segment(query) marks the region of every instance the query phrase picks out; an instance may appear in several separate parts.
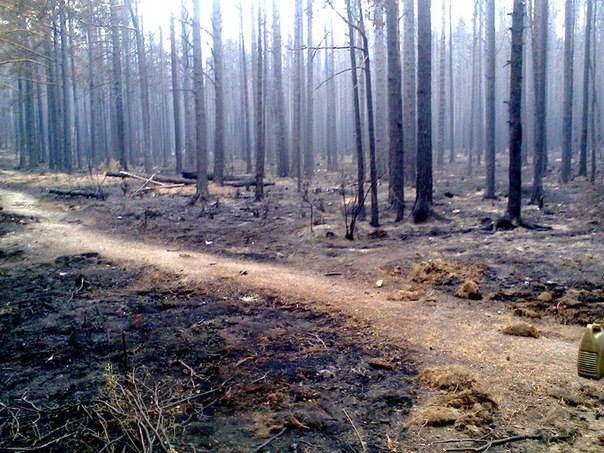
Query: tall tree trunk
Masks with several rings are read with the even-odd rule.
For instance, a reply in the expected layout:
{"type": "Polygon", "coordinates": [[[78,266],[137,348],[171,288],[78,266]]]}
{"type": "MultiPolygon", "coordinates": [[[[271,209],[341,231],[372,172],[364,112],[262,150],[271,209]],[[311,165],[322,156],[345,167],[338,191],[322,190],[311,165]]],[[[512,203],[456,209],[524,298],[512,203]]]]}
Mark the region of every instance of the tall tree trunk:
{"type": "Polygon", "coordinates": [[[275,84],[275,108],[277,123],[276,142],[278,157],[278,175],[286,178],[289,174],[289,155],[287,141],[287,125],[283,87],[283,81],[282,46],[281,27],[279,6],[276,0],[273,0],[272,9],[273,7],[273,76],[275,84]]]}
{"type": "Polygon", "coordinates": [[[571,174],[573,147],[573,115],[574,85],[574,42],[575,20],[575,0],[566,0],[565,5],[565,33],[564,56],[564,85],[563,108],[563,122],[562,133],[563,137],[562,150],[562,162],[560,178],[562,183],[565,184],[569,182],[571,174]]]}
{"type": "Polygon", "coordinates": [[[306,79],[306,115],[305,130],[306,134],[305,141],[304,166],[304,171],[305,177],[310,178],[314,175],[314,84],[314,59],[315,51],[313,48],[313,0],[307,0],[307,64],[306,68],[307,72],[306,79]]]}
{"type": "Polygon", "coordinates": [[[152,145],[151,134],[151,121],[150,112],[149,89],[144,38],[143,30],[139,23],[138,17],[132,5],[132,0],[127,0],[129,6],[131,18],[135,30],[137,49],[137,57],[139,72],[143,130],[143,155],[145,172],[150,173],[152,168],[151,149],[152,145]]]}
{"type": "Polygon", "coordinates": [[[418,104],[418,136],[417,140],[418,150],[416,193],[416,200],[413,212],[414,221],[418,223],[426,221],[432,214],[433,192],[432,161],[432,41],[431,12],[431,0],[418,0],[418,92],[417,96],[418,104]]]}
{"type": "Polygon", "coordinates": [[[79,110],[79,103],[77,86],[75,60],[75,51],[73,41],[74,32],[73,25],[73,18],[70,18],[68,28],[69,26],[69,53],[71,78],[72,100],[73,98],[74,118],[75,140],[74,152],[76,168],[81,169],[82,167],[82,160],[81,155],[82,149],[81,128],[79,110]]]}
{"type": "Polygon", "coordinates": [[[224,82],[224,64],[222,34],[222,16],[220,0],[213,0],[213,14],[212,18],[213,36],[214,85],[215,89],[215,129],[214,152],[214,180],[217,184],[222,185],[224,181],[224,173],[225,151],[224,147],[225,125],[224,82]]]}
{"type": "Polygon", "coordinates": [[[348,25],[352,80],[354,113],[355,137],[356,149],[357,171],[357,203],[356,207],[359,220],[365,220],[366,215],[365,210],[365,191],[364,187],[365,181],[365,166],[363,148],[363,139],[361,117],[361,111],[359,95],[359,86],[357,60],[356,53],[354,20],[351,0],[346,0],[348,25]]]}
{"type": "Polygon", "coordinates": [[[438,114],[438,135],[437,158],[437,168],[442,169],[444,165],[445,151],[445,131],[446,109],[446,19],[445,0],[442,0],[442,17],[440,46],[439,73],[438,114]]]}
{"type": "Polygon", "coordinates": [[[242,95],[243,114],[244,128],[243,133],[245,134],[243,142],[244,150],[244,156],[246,164],[246,172],[251,174],[252,167],[251,136],[250,138],[251,129],[250,124],[249,101],[248,91],[249,85],[247,59],[243,21],[243,9],[241,1],[239,2],[240,18],[240,28],[241,66],[243,80],[242,81],[242,95]]]}
{"type": "Polygon", "coordinates": [[[265,162],[265,140],[266,136],[265,113],[264,77],[265,73],[264,60],[264,46],[266,35],[265,30],[264,11],[259,8],[258,13],[258,19],[257,60],[256,100],[255,104],[256,110],[255,114],[256,120],[256,177],[255,200],[260,202],[264,197],[264,184],[265,162]]]}
{"type": "Polygon", "coordinates": [[[331,24],[330,37],[330,48],[326,53],[326,75],[329,79],[326,85],[327,93],[326,100],[327,104],[326,111],[326,123],[328,163],[328,171],[337,171],[339,167],[338,160],[338,152],[337,139],[338,132],[337,123],[337,105],[336,107],[337,91],[335,77],[335,52],[333,24],[331,24]]]}
{"type": "MultiPolygon", "coordinates": [[[[89,109],[90,119],[89,136],[90,148],[88,158],[88,169],[95,167],[98,162],[98,150],[97,131],[98,127],[97,110],[98,96],[95,81],[96,77],[95,72],[95,68],[98,63],[97,59],[96,44],[96,30],[93,24],[94,19],[92,2],[89,5],[89,16],[87,29],[88,51],[88,67],[89,89],[89,109]]],[[[49,97],[49,111],[51,108],[51,101],[49,97]]]]}
{"type": "Polygon", "coordinates": [[[508,203],[506,216],[510,221],[519,223],[521,219],[522,185],[522,110],[523,68],[523,30],[525,10],[524,0],[514,0],[514,7],[512,17],[512,42],[510,66],[511,70],[510,79],[509,124],[509,151],[510,155],[509,170],[509,180],[508,203]]]}
{"type": "Polygon", "coordinates": [[[449,66],[449,135],[450,133],[449,141],[450,151],[449,162],[454,163],[456,159],[455,128],[455,103],[453,59],[454,48],[453,47],[453,36],[452,13],[452,0],[449,0],[449,62],[448,60],[449,66]]]}
{"type": "Polygon", "coordinates": [[[378,2],[375,4],[374,19],[374,52],[375,56],[374,65],[375,107],[374,105],[375,118],[376,150],[378,174],[380,177],[388,175],[388,118],[387,80],[386,45],[385,39],[384,6],[378,2]]]}
{"type": "Polygon", "coordinates": [[[533,187],[531,201],[541,207],[543,204],[543,180],[545,165],[544,159],[545,159],[547,135],[547,80],[548,22],[549,9],[547,0],[535,0],[535,51],[534,55],[535,87],[535,144],[533,168],[533,187]]]}
{"type": "MultiPolygon", "coordinates": [[[[417,85],[416,62],[416,37],[415,10],[414,1],[404,1],[403,6],[404,38],[403,48],[404,60],[404,112],[403,119],[405,132],[404,137],[406,179],[415,184],[417,171],[417,85]]],[[[395,156],[391,156],[391,162],[395,161],[395,156]]]]}
{"type": "Polygon", "coordinates": [[[175,19],[172,14],[170,22],[171,61],[172,89],[172,93],[174,120],[174,134],[176,169],[176,173],[179,174],[183,171],[182,156],[182,142],[181,97],[178,73],[178,59],[175,26],[175,19]]]}
{"type": "Polygon", "coordinates": [[[394,178],[391,195],[396,213],[396,222],[402,221],[404,217],[405,201],[404,141],[403,126],[403,110],[401,86],[401,69],[400,52],[399,9],[398,0],[386,0],[386,13],[388,76],[388,103],[389,155],[394,156],[393,161],[394,168],[393,172],[394,178]]]}
{"type": "Polygon", "coordinates": [[[478,86],[477,77],[478,43],[479,38],[478,33],[478,22],[479,0],[474,0],[473,25],[472,56],[471,97],[471,110],[469,126],[469,136],[470,142],[468,152],[468,175],[472,177],[473,173],[474,158],[477,156],[476,147],[476,120],[478,107],[477,106],[477,101],[478,97],[477,93],[479,89],[478,86]]]}
{"type": "Polygon", "coordinates": [[[121,44],[120,35],[120,18],[117,0],[111,0],[111,20],[112,52],[112,63],[113,95],[115,106],[115,121],[118,157],[122,168],[128,170],[128,163],[126,158],[125,135],[125,122],[123,101],[122,78],[121,44]]]}
{"type": "Polygon", "coordinates": [[[487,4],[486,21],[486,151],[485,159],[486,163],[486,180],[485,199],[495,199],[495,186],[496,158],[495,153],[496,141],[495,137],[496,129],[496,60],[495,37],[495,0],[486,0],[487,4]]]}
{"type": "Polygon", "coordinates": [[[366,101],[370,164],[371,192],[371,218],[370,225],[376,228],[379,227],[379,212],[378,189],[377,159],[376,152],[375,119],[374,111],[373,94],[372,77],[368,38],[364,23],[364,16],[361,2],[359,2],[359,25],[363,48],[365,73],[366,95],[366,101]]]}
{"type": "Polygon", "coordinates": [[[301,192],[301,186],[302,170],[301,166],[302,156],[302,135],[301,130],[303,122],[302,90],[303,76],[303,56],[302,52],[303,32],[303,11],[302,0],[296,0],[295,7],[295,38],[294,36],[295,58],[294,67],[295,73],[293,103],[294,103],[293,140],[294,153],[293,158],[293,169],[297,179],[297,191],[301,192]]]}
{"type": "Polygon", "coordinates": [[[208,195],[207,156],[207,138],[205,105],[204,78],[202,51],[201,28],[200,18],[201,16],[200,5],[200,0],[193,0],[194,13],[193,24],[193,49],[195,114],[196,121],[197,141],[197,198],[206,199],[208,195]]]}
{"type": "Polygon", "coordinates": [[[587,8],[585,30],[584,70],[583,81],[582,108],[582,120],[580,150],[579,176],[587,176],[587,161],[588,135],[589,125],[590,103],[589,94],[590,96],[590,72],[592,44],[592,30],[594,18],[593,9],[594,11],[594,1],[587,1],[587,8]]]}
{"type": "Polygon", "coordinates": [[[181,32],[183,67],[183,87],[184,93],[183,100],[184,105],[185,147],[185,168],[192,170],[196,168],[196,132],[192,74],[192,67],[190,55],[191,51],[190,38],[188,31],[189,25],[189,18],[183,1],[181,23],[182,25],[181,32]]]}
{"type": "Polygon", "coordinates": [[[68,47],[67,32],[66,8],[64,0],[61,1],[60,16],[61,25],[60,29],[61,47],[62,83],[63,107],[63,157],[60,168],[70,173],[72,169],[72,143],[71,136],[72,132],[71,119],[72,115],[71,110],[71,100],[69,82],[68,47]]]}

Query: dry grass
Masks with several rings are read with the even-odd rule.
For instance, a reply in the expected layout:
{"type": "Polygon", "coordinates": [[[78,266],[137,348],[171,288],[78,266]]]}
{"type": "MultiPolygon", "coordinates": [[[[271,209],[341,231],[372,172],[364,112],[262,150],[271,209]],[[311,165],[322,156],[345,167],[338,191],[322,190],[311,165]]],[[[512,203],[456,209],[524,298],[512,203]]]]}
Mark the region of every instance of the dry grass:
{"type": "Polygon", "coordinates": [[[501,332],[506,335],[523,337],[532,338],[539,338],[541,335],[540,331],[532,325],[524,322],[520,322],[507,325],[502,328],[501,332]]]}
{"type": "Polygon", "coordinates": [[[420,375],[420,382],[423,384],[435,389],[456,391],[471,388],[477,383],[477,378],[471,371],[460,366],[454,365],[424,369],[420,375]]]}
{"type": "Polygon", "coordinates": [[[414,282],[423,284],[440,285],[462,282],[467,280],[476,281],[480,281],[485,270],[480,266],[467,264],[459,262],[447,261],[441,258],[434,259],[415,264],[411,269],[408,275],[408,279],[414,282]]]}
{"type": "Polygon", "coordinates": [[[480,291],[480,286],[476,281],[472,280],[466,280],[457,290],[455,293],[455,296],[460,298],[472,300],[482,300],[482,295],[480,291]]]}

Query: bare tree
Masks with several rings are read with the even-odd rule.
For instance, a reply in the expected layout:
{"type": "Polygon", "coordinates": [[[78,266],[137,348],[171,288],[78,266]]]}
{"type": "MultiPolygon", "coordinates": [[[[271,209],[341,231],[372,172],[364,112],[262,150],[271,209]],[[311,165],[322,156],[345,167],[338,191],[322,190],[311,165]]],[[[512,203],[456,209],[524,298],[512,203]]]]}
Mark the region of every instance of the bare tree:
{"type": "Polygon", "coordinates": [[[522,109],[523,67],[523,30],[525,10],[524,0],[514,0],[514,7],[512,17],[512,46],[510,64],[510,87],[509,114],[509,155],[510,153],[508,204],[505,217],[509,222],[521,223],[522,187],[522,109]]]}
{"type": "Polygon", "coordinates": [[[496,79],[495,70],[496,60],[495,37],[495,0],[486,0],[487,5],[486,20],[486,122],[486,148],[485,152],[486,170],[486,182],[485,199],[495,199],[495,184],[496,162],[495,150],[496,144],[495,136],[496,128],[496,79]]]}
{"type": "Polygon", "coordinates": [[[592,32],[594,17],[594,1],[586,1],[587,6],[585,30],[584,70],[583,83],[582,106],[582,118],[580,150],[579,176],[587,176],[587,159],[588,137],[589,124],[590,104],[590,71],[592,47],[592,32]]]}
{"type": "Polygon", "coordinates": [[[287,143],[287,123],[285,111],[285,103],[283,89],[282,39],[281,32],[280,11],[276,0],[273,0],[272,6],[273,12],[273,78],[275,82],[274,95],[275,109],[277,120],[276,142],[278,157],[278,175],[286,178],[289,174],[289,155],[287,143]]]}
{"type": "Polygon", "coordinates": [[[264,63],[265,55],[264,49],[266,37],[264,14],[264,10],[258,9],[258,20],[257,57],[257,71],[255,112],[256,122],[256,178],[255,201],[261,201],[264,197],[264,183],[265,161],[265,136],[266,132],[265,127],[265,104],[264,85],[265,67],[264,63]]]}
{"type": "MultiPolygon", "coordinates": [[[[404,113],[403,117],[405,134],[404,135],[405,162],[406,176],[409,181],[415,182],[417,170],[417,98],[416,49],[415,1],[404,1],[403,6],[404,38],[403,48],[404,62],[404,113]]],[[[395,157],[391,156],[391,168],[395,157]]]]}
{"type": "Polygon", "coordinates": [[[224,65],[222,31],[222,15],[221,11],[220,0],[213,0],[213,7],[212,21],[213,47],[214,78],[215,96],[215,121],[214,156],[214,180],[217,184],[222,185],[224,181],[224,166],[225,158],[224,154],[225,116],[224,91],[224,65]]]}
{"type": "Polygon", "coordinates": [[[404,157],[403,112],[401,85],[401,71],[399,29],[399,13],[398,0],[387,0],[386,7],[387,48],[388,64],[388,97],[389,139],[389,155],[394,156],[393,161],[394,166],[393,170],[394,180],[392,186],[392,196],[396,213],[396,222],[402,221],[404,217],[405,201],[405,195],[404,188],[405,182],[404,157]]]}
{"type": "Polygon", "coordinates": [[[175,148],[176,172],[181,173],[183,169],[182,162],[182,141],[181,118],[181,97],[178,72],[178,61],[177,46],[175,30],[175,19],[173,14],[170,19],[170,31],[171,53],[171,66],[172,88],[173,109],[174,117],[174,130],[175,148]]]}
{"type": "Polygon", "coordinates": [[[194,15],[193,20],[193,49],[194,89],[195,111],[197,139],[197,185],[196,198],[206,199],[208,196],[207,153],[207,138],[205,105],[204,76],[202,53],[201,28],[200,19],[201,14],[200,9],[200,0],[193,0],[194,15]]]}
{"type": "Polygon", "coordinates": [[[563,136],[562,151],[562,162],[560,179],[563,184],[569,183],[571,172],[573,148],[573,115],[574,83],[574,42],[575,20],[575,0],[566,0],[565,5],[565,30],[564,65],[564,85],[563,108],[563,125],[562,132],[563,136]]]}
{"type": "Polygon", "coordinates": [[[416,199],[413,211],[413,216],[416,223],[424,222],[432,215],[433,191],[432,160],[432,49],[431,0],[418,0],[418,91],[417,95],[418,111],[418,134],[417,143],[418,149],[417,166],[416,199]]]}

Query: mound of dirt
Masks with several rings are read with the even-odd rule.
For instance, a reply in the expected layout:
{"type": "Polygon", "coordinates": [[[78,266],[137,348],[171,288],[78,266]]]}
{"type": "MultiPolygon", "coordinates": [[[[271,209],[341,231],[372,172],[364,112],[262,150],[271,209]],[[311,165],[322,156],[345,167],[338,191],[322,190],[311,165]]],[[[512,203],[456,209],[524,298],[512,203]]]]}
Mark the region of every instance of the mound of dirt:
{"type": "Polygon", "coordinates": [[[476,281],[470,280],[466,280],[457,290],[455,293],[455,296],[460,298],[472,300],[482,300],[482,295],[480,291],[480,286],[476,281]]]}
{"type": "Polygon", "coordinates": [[[540,331],[532,325],[524,322],[520,322],[507,325],[502,328],[501,332],[506,335],[523,337],[532,338],[539,338],[541,335],[540,331]]]}
{"type": "Polygon", "coordinates": [[[492,423],[498,408],[498,404],[484,383],[480,382],[470,370],[455,365],[427,369],[420,374],[420,381],[425,385],[444,392],[439,395],[435,396],[426,407],[419,410],[412,416],[411,423],[416,426],[429,426],[436,427],[453,425],[456,430],[474,433],[480,432],[481,428],[492,423]]]}
{"type": "Polygon", "coordinates": [[[414,282],[419,283],[433,285],[446,285],[458,283],[468,280],[479,281],[484,273],[484,269],[479,266],[459,262],[447,261],[441,258],[434,259],[418,263],[413,266],[408,274],[408,279],[414,282]]]}
{"type": "Polygon", "coordinates": [[[478,382],[476,376],[469,370],[460,366],[454,365],[446,366],[424,369],[420,375],[420,382],[423,384],[435,389],[444,390],[450,390],[457,391],[472,388],[478,382]]]}

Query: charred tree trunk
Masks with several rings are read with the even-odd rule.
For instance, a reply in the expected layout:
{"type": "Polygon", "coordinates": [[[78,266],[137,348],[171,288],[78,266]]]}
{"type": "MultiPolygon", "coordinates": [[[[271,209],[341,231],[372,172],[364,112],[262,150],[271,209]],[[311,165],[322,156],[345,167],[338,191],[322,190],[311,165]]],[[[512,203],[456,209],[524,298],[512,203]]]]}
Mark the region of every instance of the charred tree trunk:
{"type": "Polygon", "coordinates": [[[301,186],[302,170],[301,166],[302,156],[302,135],[301,130],[303,119],[302,94],[303,65],[302,44],[302,36],[303,32],[302,19],[303,13],[302,0],[296,0],[295,7],[295,29],[294,34],[295,60],[294,64],[295,68],[293,104],[294,112],[293,137],[294,155],[293,170],[297,178],[297,191],[301,192],[301,186]]]}
{"type": "Polygon", "coordinates": [[[220,0],[214,0],[212,21],[213,31],[213,49],[215,93],[215,129],[214,152],[214,180],[217,184],[222,185],[224,180],[225,148],[224,150],[225,124],[224,79],[224,65],[222,31],[222,16],[220,0]]]}
{"type": "Polygon", "coordinates": [[[393,180],[391,197],[393,201],[396,214],[396,222],[402,221],[404,217],[405,201],[405,180],[404,157],[403,112],[401,86],[401,72],[400,49],[399,11],[398,0],[387,0],[386,11],[388,86],[389,149],[389,155],[393,157],[393,180]]]}
{"type": "Polygon", "coordinates": [[[113,94],[115,105],[115,120],[118,155],[121,167],[126,171],[128,168],[128,163],[126,158],[124,120],[124,112],[122,82],[121,44],[120,37],[120,23],[117,0],[111,0],[112,49],[113,89],[113,94]]]}
{"type": "Polygon", "coordinates": [[[510,79],[509,122],[509,150],[510,154],[508,204],[505,218],[512,222],[520,223],[521,219],[522,185],[522,104],[523,74],[523,30],[525,10],[524,0],[514,0],[514,6],[512,18],[512,44],[510,66],[511,70],[510,79]]]}
{"type": "Polygon", "coordinates": [[[594,1],[587,1],[587,7],[585,31],[584,69],[582,103],[582,120],[580,150],[579,176],[587,176],[587,160],[588,138],[589,125],[590,103],[589,94],[590,96],[590,75],[592,36],[594,1]]]}
{"type": "Polygon", "coordinates": [[[264,64],[265,54],[264,49],[266,34],[265,30],[264,11],[259,8],[258,15],[257,61],[257,75],[256,98],[255,106],[256,110],[255,114],[256,120],[256,177],[255,200],[260,201],[264,199],[264,182],[266,145],[265,105],[264,84],[265,68],[264,64]]]}
{"type": "Polygon", "coordinates": [[[194,77],[194,90],[195,110],[197,145],[197,187],[196,198],[206,199],[208,196],[207,154],[207,140],[205,103],[204,80],[202,53],[201,26],[200,21],[201,14],[200,7],[200,0],[193,0],[194,13],[193,24],[193,55],[194,77]]]}
{"type": "MultiPolygon", "coordinates": [[[[404,1],[403,6],[404,36],[403,50],[404,58],[404,113],[403,117],[405,134],[404,137],[406,179],[415,184],[417,172],[417,87],[416,60],[416,37],[415,10],[414,1],[404,1]]],[[[391,162],[395,162],[395,156],[391,156],[391,162]]]]}
{"type": "Polygon", "coordinates": [[[273,76],[275,84],[275,109],[277,120],[276,142],[278,158],[278,175],[286,178],[289,174],[289,154],[287,142],[287,123],[285,113],[285,103],[283,89],[283,81],[282,46],[281,27],[279,7],[276,0],[273,0],[273,76]]]}
{"type": "Polygon", "coordinates": [[[307,0],[307,57],[306,94],[306,117],[305,128],[306,134],[304,160],[304,173],[306,178],[312,178],[314,174],[314,81],[314,57],[315,51],[313,48],[313,0],[307,0]]]}
{"type": "Polygon", "coordinates": [[[171,15],[170,26],[171,58],[172,92],[174,120],[175,155],[176,165],[176,173],[179,174],[183,171],[182,158],[182,143],[181,114],[181,97],[178,73],[178,59],[176,38],[175,29],[175,17],[171,15]]]}
{"type": "Polygon", "coordinates": [[[495,0],[486,0],[487,5],[486,20],[486,148],[485,152],[486,170],[486,180],[485,199],[495,199],[495,186],[496,158],[495,153],[496,141],[495,137],[496,129],[496,76],[495,72],[496,60],[495,37],[495,0]]]}
{"type": "Polygon", "coordinates": [[[575,0],[566,0],[565,11],[565,33],[564,56],[564,85],[563,108],[563,124],[562,133],[563,137],[562,150],[562,164],[560,178],[562,183],[565,184],[569,182],[571,174],[573,147],[573,115],[574,85],[574,42],[575,20],[575,0]]]}
{"type": "Polygon", "coordinates": [[[419,223],[426,221],[432,214],[433,192],[432,159],[432,51],[431,0],[418,0],[418,91],[417,95],[418,105],[418,134],[417,143],[418,147],[417,176],[417,189],[416,200],[413,212],[414,222],[419,223]]]}

